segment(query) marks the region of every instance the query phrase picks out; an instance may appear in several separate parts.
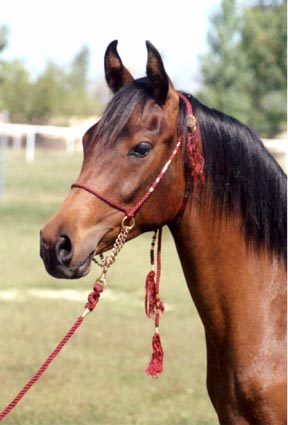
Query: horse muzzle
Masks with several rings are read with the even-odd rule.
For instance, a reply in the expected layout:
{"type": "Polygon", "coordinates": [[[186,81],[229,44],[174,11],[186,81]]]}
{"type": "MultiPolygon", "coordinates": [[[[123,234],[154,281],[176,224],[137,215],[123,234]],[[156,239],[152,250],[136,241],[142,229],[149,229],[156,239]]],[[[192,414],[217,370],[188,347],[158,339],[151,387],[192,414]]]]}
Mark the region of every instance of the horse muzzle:
{"type": "Polygon", "coordinates": [[[89,273],[91,261],[94,255],[94,250],[76,262],[72,262],[74,250],[73,243],[67,235],[61,235],[52,243],[45,240],[41,231],[40,238],[40,255],[44,263],[47,272],[54,277],[58,278],[77,279],[89,273]]]}

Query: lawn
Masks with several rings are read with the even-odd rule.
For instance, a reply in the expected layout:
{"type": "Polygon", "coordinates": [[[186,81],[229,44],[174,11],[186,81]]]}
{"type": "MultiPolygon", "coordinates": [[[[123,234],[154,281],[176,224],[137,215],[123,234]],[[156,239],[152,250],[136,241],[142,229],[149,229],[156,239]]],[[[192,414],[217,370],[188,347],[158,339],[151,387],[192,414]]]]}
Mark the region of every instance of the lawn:
{"type": "MultiPolygon", "coordinates": [[[[168,307],[161,320],[161,337],[165,352],[164,371],[160,379],[152,379],[144,373],[151,355],[151,340],[153,333],[153,321],[146,318],[144,311],[144,281],[149,268],[150,235],[144,235],[130,242],[126,245],[108,274],[108,288],[94,312],[89,315],[65,348],[39,381],[4,421],[8,425],[199,425],[212,425],[218,423],[208,397],[205,385],[206,359],[203,328],[187,289],[172,239],[166,229],[164,234],[161,294],[168,307]]],[[[57,280],[47,274],[39,256],[39,230],[61,202],[78,173],[81,161],[81,153],[68,156],[64,152],[37,151],[34,164],[26,164],[23,153],[9,151],[7,167],[7,189],[5,197],[0,202],[0,262],[1,266],[0,287],[0,317],[2,325],[0,331],[0,411],[6,406],[39,367],[82,312],[88,294],[98,273],[96,265],[87,277],[77,281],[57,280]]]]}

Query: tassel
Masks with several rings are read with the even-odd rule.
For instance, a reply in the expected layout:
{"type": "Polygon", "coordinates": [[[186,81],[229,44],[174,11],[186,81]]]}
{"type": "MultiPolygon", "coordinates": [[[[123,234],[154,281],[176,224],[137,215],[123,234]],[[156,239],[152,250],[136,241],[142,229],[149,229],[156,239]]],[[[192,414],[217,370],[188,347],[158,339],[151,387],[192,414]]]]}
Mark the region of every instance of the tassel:
{"type": "Polygon", "coordinates": [[[163,313],[165,309],[162,301],[159,295],[159,289],[161,269],[161,244],[162,228],[156,230],[153,235],[150,253],[151,270],[147,276],[145,286],[146,291],[145,300],[145,311],[148,318],[155,318],[155,332],[152,341],[152,348],[153,350],[151,360],[149,365],[145,372],[153,377],[158,377],[158,375],[162,373],[163,365],[163,360],[164,354],[159,333],[158,332],[160,317],[160,313],[163,313]],[[155,262],[154,253],[155,245],[157,237],[158,233],[157,260],[157,270],[155,274],[154,270],[155,262]]]}
{"type": "Polygon", "coordinates": [[[164,354],[159,333],[156,330],[153,336],[152,343],[152,345],[153,351],[150,363],[148,367],[145,371],[147,374],[152,376],[153,377],[157,378],[159,374],[163,373],[162,372],[163,366],[163,360],[164,354]]]}
{"type": "Polygon", "coordinates": [[[197,182],[198,178],[203,184],[204,180],[204,159],[202,154],[199,150],[200,141],[200,137],[199,132],[197,128],[195,128],[192,133],[188,133],[188,143],[187,147],[188,155],[190,163],[191,171],[192,169],[191,174],[194,179],[194,182],[197,182]]]}

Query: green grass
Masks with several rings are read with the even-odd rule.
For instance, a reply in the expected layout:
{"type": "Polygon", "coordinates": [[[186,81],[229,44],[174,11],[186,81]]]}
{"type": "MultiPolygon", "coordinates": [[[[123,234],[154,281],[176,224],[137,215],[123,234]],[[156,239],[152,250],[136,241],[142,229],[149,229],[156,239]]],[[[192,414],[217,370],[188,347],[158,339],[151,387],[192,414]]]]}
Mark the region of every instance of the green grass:
{"type": "MultiPolygon", "coordinates": [[[[149,269],[150,235],[144,235],[130,242],[126,245],[108,274],[108,286],[112,295],[103,297],[94,312],[90,314],[65,348],[39,381],[5,420],[6,425],[209,425],[218,423],[207,394],[205,385],[206,373],[206,359],[203,329],[187,289],[172,239],[166,230],[163,242],[163,273],[161,283],[161,294],[169,309],[161,318],[161,337],[165,352],[164,371],[160,379],[152,379],[144,373],[151,355],[151,340],[153,333],[153,321],[146,319],[143,305],[145,277],[149,269]]],[[[77,281],[71,281],[54,279],[46,273],[39,255],[39,230],[61,202],[78,173],[81,162],[81,155],[68,156],[59,152],[39,151],[33,164],[26,164],[23,154],[8,153],[7,176],[8,187],[5,198],[0,201],[0,260],[1,264],[0,291],[17,290],[17,298],[12,301],[0,299],[0,319],[2,325],[0,331],[0,410],[6,406],[39,367],[82,312],[87,298],[84,294],[83,302],[59,299],[41,299],[31,296],[30,288],[58,290],[72,288],[88,294],[98,273],[95,266],[87,277],[77,281]]]]}

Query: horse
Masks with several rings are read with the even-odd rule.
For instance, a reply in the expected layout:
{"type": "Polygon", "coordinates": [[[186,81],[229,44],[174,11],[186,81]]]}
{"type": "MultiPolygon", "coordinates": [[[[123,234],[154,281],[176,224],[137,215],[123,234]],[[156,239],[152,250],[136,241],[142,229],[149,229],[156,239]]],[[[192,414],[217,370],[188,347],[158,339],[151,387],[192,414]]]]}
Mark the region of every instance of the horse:
{"type": "Polygon", "coordinates": [[[113,94],[100,119],[83,136],[84,157],[80,175],[60,207],[41,231],[40,254],[47,270],[53,277],[73,279],[88,274],[93,257],[112,248],[123,220],[134,220],[128,239],[167,225],[173,236],[188,287],[204,327],[207,351],[207,390],[221,424],[269,424],[278,425],[286,423],[286,176],[254,132],[236,119],[203,104],[189,93],[177,91],[166,72],[161,55],[150,42],[146,41],[147,53],[146,77],[134,79],[119,57],[116,39],[107,48],[104,59],[106,81],[113,94]],[[165,172],[160,172],[165,163],[165,172]]]}

